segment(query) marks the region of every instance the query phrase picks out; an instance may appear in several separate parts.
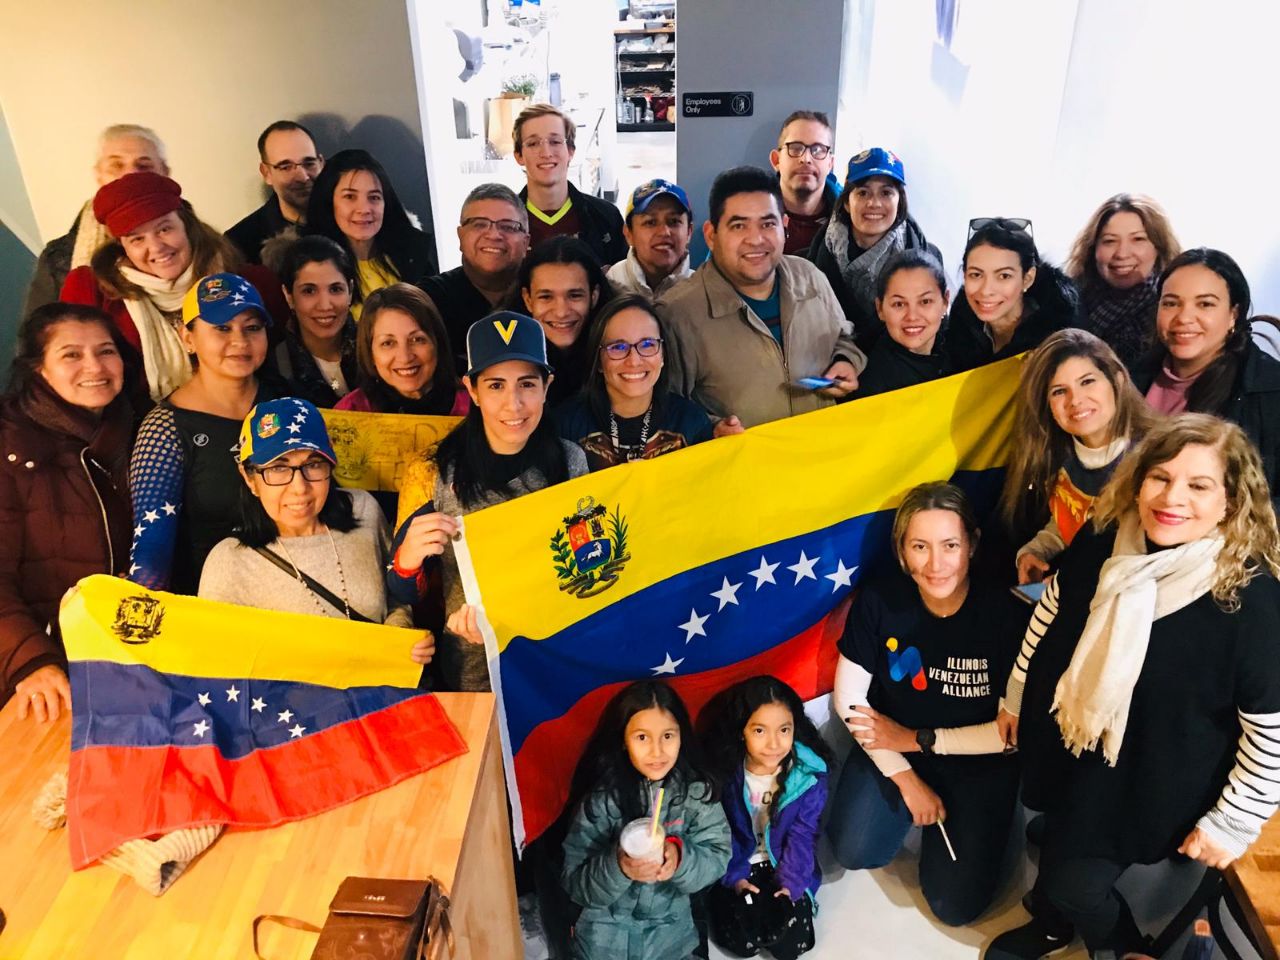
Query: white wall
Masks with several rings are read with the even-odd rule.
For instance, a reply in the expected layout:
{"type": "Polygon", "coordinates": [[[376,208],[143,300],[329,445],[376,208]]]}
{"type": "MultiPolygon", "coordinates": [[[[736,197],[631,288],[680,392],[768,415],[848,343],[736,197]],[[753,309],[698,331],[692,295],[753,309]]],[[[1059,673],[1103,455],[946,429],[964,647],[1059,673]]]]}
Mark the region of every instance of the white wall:
{"type": "Polygon", "coordinates": [[[104,3],[97,0],[57,0],[53,3],[10,2],[4,8],[4,56],[0,58],[0,100],[42,242],[63,234],[95,187],[92,171],[100,129],[112,123],[133,122],[153,127],[167,143],[172,172],[201,218],[223,229],[262,203],[264,196],[257,170],[256,138],[267,124],[281,118],[298,119],[312,127],[326,154],[347,146],[366,146],[385,164],[405,204],[429,222],[428,194],[405,0],[252,0],[225,0],[217,4],[156,0],[104,3]]]}
{"type": "Polygon", "coordinates": [[[1239,0],[1037,0],[958,0],[959,20],[950,50],[936,41],[935,0],[849,0],[837,144],[842,162],[863,146],[886,145],[904,157],[912,213],[942,251],[954,281],[971,216],[1030,216],[1041,251],[1053,262],[1064,260],[1076,232],[1103,198],[1124,190],[1150,193],[1167,208],[1183,246],[1216,245],[1239,259],[1254,289],[1255,311],[1280,313],[1280,180],[1274,169],[1280,134],[1269,103],[1274,86],[1273,47],[1280,30],[1280,5],[1239,0]]]}

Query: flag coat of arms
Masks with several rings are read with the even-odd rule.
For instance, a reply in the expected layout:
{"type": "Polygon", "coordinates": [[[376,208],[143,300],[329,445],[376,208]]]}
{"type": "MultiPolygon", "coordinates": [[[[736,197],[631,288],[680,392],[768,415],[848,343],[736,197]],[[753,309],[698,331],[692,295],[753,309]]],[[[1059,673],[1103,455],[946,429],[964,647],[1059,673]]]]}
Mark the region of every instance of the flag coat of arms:
{"type": "Polygon", "coordinates": [[[754,428],[746,434],[705,443],[669,456],[611,468],[466,516],[456,549],[468,601],[482,606],[491,677],[499,700],[517,845],[536,838],[559,815],[580,750],[608,699],[629,681],[654,677],[670,681],[695,714],[707,699],[738,680],[760,673],[774,673],[807,700],[830,691],[847,602],[864,568],[887,554],[893,511],[907,491],[921,482],[953,478],[990,503],[1003,477],[1020,361],[1016,358],[960,375],[754,428]]]}
{"type": "Polygon", "coordinates": [[[72,729],[67,808],[73,867],[79,870],[127,841],[196,825],[271,826],[317,814],[373,792],[466,752],[465,742],[434,696],[415,688],[420,669],[408,656],[419,632],[332,618],[266,611],[146,590],[125,580],[101,575],[86,578],[64,602],[60,615],[72,690],[72,729]]]}

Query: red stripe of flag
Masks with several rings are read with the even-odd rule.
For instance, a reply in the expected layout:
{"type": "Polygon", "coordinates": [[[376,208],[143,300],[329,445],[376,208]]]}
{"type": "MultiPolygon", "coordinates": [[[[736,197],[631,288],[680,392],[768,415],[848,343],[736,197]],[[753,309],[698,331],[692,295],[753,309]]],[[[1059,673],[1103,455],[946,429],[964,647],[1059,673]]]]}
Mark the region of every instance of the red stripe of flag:
{"type": "MultiPolygon", "coordinates": [[[[531,842],[556,820],[567,801],[570,781],[583,747],[608,701],[628,683],[621,682],[599,687],[582,698],[561,717],[541,723],[531,731],[513,761],[519,787],[527,842],[531,842]]],[[[847,597],[826,617],[793,638],[751,658],[688,676],[663,677],[679,694],[695,719],[708,700],[737,682],[758,675],[773,675],[787,683],[806,701],[831,692],[838,655],[836,644],[842,633],[851,600],[847,597]]]]}
{"type": "Polygon", "coordinates": [[[126,841],[207,823],[263,828],[317,814],[369,794],[467,752],[466,743],[435,697],[423,695],[273,747],[261,748],[240,759],[226,760],[214,745],[142,747],[93,746],[71,752],[68,820],[73,868],[84,868],[126,841]]]}

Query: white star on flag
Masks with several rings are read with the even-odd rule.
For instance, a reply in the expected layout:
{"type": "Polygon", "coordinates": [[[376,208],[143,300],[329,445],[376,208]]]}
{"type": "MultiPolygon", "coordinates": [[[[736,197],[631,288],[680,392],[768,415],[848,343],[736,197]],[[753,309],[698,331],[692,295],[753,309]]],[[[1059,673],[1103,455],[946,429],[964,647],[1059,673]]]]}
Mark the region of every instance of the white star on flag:
{"type": "Polygon", "coordinates": [[[209,730],[210,726],[207,721],[202,720],[194,724],[193,735],[197,737],[203,737],[205,733],[209,730]]]}
{"type": "Polygon", "coordinates": [[[144,521],[149,522],[153,522],[159,520],[159,514],[153,510],[149,510],[144,513],[144,521]]]}
{"type": "Polygon", "coordinates": [[[664,663],[656,667],[650,668],[655,675],[664,674],[670,674],[674,675],[676,668],[683,662],[684,658],[673,660],[668,652],[666,654],[664,663]]]}
{"type": "Polygon", "coordinates": [[[720,589],[711,593],[712,596],[718,599],[719,603],[718,611],[723,609],[729,604],[739,605],[736,595],[737,590],[743,585],[742,582],[731,584],[728,578],[724,577],[722,585],[720,589]]]}
{"type": "Polygon", "coordinates": [[[233,701],[238,702],[238,698],[240,691],[233,684],[226,692],[227,699],[228,703],[233,701]]]}
{"type": "Polygon", "coordinates": [[[300,738],[304,732],[306,728],[296,723],[289,731],[291,738],[300,738]]]}
{"type": "Polygon", "coordinates": [[[266,706],[265,701],[260,698],[255,697],[252,702],[251,709],[255,712],[262,712],[266,706]]]}
{"type": "Polygon", "coordinates": [[[283,723],[289,723],[293,718],[292,712],[286,709],[286,710],[278,714],[278,722],[283,723]]]}
{"type": "Polygon", "coordinates": [[[132,575],[136,573],[140,568],[136,563],[132,563],[129,569],[129,574],[132,575]]]}
{"type": "Polygon", "coordinates": [[[171,516],[176,515],[176,506],[167,502],[162,505],[162,510],[166,515],[171,516]]]}
{"type": "Polygon", "coordinates": [[[207,692],[199,693],[197,698],[200,705],[203,706],[208,706],[211,702],[211,697],[207,692]]]}
{"type": "Polygon", "coordinates": [[[134,528],[134,533],[135,537],[143,534],[145,528],[141,525],[139,525],[134,528]]]}
{"type": "Polygon", "coordinates": [[[786,568],[796,573],[794,585],[798,585],[801,580],[807,578],[816,580],[817,578],[814,572],[814,566],[822,558],[816,557],[811,559],[807,557],[802,549],[799,560],[796,565],[790,565],[786,568]]]}
{"type": "Polygon", "coordinates": [[[750,571],[750,575],[756,578],[755,590],[758,591],[764,583],[776,584],[773,574],[780,564],[778,563],[768,563],[763,553],[760,560],[760,565],[757,569],[750,571]]]}
{"type": "Polygon", "coordinates": [[[704,615],[700,616],[695,609],[691,609],[690,619],[682,624],[678,626],[686,632],[685,644],[689,643],[694,635],[707,636],[703,626],[708,619],[710,615],[704,615]]]}
{"type": "Polygon", "coordinates": [[[838,559],[838,569],[833,573],[825,575],[825,578],[831,580],[833,583],[832,593],[836,592],[841,587],[850,587],[852,574],[857,571],[858,567],[857,565],[851,568],[846,568],[843,563],[842,559],[838,559]]]}
{"type": "Polygon", "coordinates": [[[237,304],[245,301],[245,296],[240,293],[235,293],[232,298],[232,302],[237,304]]]}

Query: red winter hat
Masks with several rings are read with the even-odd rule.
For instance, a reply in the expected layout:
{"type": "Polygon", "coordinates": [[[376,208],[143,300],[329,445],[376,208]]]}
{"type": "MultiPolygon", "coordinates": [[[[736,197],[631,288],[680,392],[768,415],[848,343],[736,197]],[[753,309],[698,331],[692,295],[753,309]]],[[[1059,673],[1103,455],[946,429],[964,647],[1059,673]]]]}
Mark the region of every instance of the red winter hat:
{"type": "Polygon", "coordinates": [[[168,177],[149,171],[128,174],[100,188],[93,201],[93,208],[96,219],[116,237],[124,236],[144,223],[180,208],[182,204],[180,185],[168,177]]]}

